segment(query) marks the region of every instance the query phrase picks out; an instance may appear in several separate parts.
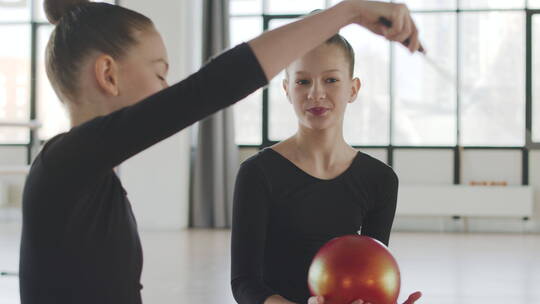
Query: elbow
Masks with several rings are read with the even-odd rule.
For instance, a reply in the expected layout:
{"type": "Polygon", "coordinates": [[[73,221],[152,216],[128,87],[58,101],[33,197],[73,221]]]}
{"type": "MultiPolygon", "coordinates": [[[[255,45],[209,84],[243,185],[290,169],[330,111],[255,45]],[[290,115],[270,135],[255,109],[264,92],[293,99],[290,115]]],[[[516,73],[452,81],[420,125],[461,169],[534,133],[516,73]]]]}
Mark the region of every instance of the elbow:
{"type": "Polygon", "coordinates": [[[238,304],[250,304],[248,300],[246,299],[246,295],[249,294],[250,289],[248,285],[249,285],[249,281],[245,279],[235,278],[237,279],[231,279],[231,292],[232,290],[233,297],[238,304]]]}
{"type": "Polygon", "coordinates": [[[269,288],[261,282],[252,278],[245,277],[243,278],[235,278],[231,280],[231,288],[233,296],[235,300],[238,304],[263,304],[267,298],[275,293],[269,288]]]}
{"type": "Polygon", "coordinates": [[[240,288],[238,280],[233,279],[232,278],[230,283],[231,285],[231,290],[234,298],[236,302],[241,304],[239,294],[240,294],[239,290],[240,288]]]}

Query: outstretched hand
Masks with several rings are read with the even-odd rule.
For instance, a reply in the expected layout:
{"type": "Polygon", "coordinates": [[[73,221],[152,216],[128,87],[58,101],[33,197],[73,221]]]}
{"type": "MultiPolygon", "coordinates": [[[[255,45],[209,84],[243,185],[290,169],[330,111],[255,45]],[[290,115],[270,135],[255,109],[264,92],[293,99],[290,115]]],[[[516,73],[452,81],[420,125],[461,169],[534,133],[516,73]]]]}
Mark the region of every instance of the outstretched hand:
{"type": "MultiPolygon", "coordinates": [[[[417,291],[417,292],[412,293],[403,304],[413,304],[422,296],[421,292],[417,291]]],[[[320,296],[313,296],[308,299],[308,304],[324,304],[324,297],[320,296]]],[[[369,302],[364,302],[363,300],[359,299],[355,301],[350,304],[372,304],[369,302]]]]}

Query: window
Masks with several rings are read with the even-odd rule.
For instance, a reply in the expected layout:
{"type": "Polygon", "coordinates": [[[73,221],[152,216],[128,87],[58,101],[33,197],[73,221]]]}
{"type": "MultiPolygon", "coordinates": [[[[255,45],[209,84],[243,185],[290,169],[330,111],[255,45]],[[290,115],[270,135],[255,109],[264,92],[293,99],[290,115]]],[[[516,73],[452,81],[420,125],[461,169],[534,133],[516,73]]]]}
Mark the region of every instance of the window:
{"type": "Polygon", "coordinates": [[[266,9],[265,11],[269,14],[305,14],[310,12],[316,9],[320,9],[325,8],[325,0],[297,0],[293,1],[289,0],[272,0],[270,1],[265,1],[266,9]]]}
{"type": "Polygon", "coordinates": [[[528,0],[528,8],[533,9],[540,9],[540,0],[528,0]]]}
{"type": "MultiPolygon", "coordinates": [[[[43,10],[43,0],[0,0],[0,36],[4,40],[0,49],[0,121],[19,122],[26,122],[32,119],[38,119],[44,125],[39,131],[39,138],[45,140],[67,129],[69,125],[67,116],[51,87],[46,75],[44,65],[44,57],[45,47],[51,32],[55,28],[47,22],[43,10]],[[32,113],[32,108],[36,108],[36,113],[32,113]]],[[[16,145],[31,147],[30,130],[21,128],[1,128],[0,135],[0,145],[16,145]]],[[[114,1],[100,1],[105,2],[114,3],[114,1]]]]}
{"type": "Polygon", "coordinates": [[[463,9],[524,9],[526,0],[512,0],[510,1],[506,0],[460,0],[460,7],[463,9]]]}
{"type": "Polygon", "coordinates": [[[2,23],[9,22],[26,22],[30,20],[30,1],[24,0],[0,0],[0,20],[2,23]]]}
{"type": "Polygon", "coordinates": [[[43,126],[39,130],[39,138],[45,140],[50,138],[62,132],[69,130],[69,122],[68,115],[65,108],[58,98],[48,80],[45,69],[45,63],[44,59],[46,46],[50,36],[55,27],[52,26],[41,26],[38,31],[38,55],[37,78],[37,117],[43,122],[43,126]]]}
{"type": "Polygon", "coordinates": [[[390,109],[390,92],[389,88],[390,66],[389,61],[390,45],[384,38],[376,36],[367,30],[354,25],[345,28],[340,32],[351,44],[355,51],[355,76],[361,80],[362,86],[357,98],[353,103],[349,104],[345,114],[344,123],[344,137],[351,145],[388,145],[390,141],[389,125],[390,109]]]}
{"type": "MultiPolygon", "coordinates": [[[[269,100],[269,138],[273,141],[279,141],[293,135],[297,127],[297,121],[293,108],[285,94],[282,86],[282,82],[285,77],[285,73],[282,72],[270,82],[268,90],[269,100]]],[[[295,19],[275,19],[270,21],[269,28],[273,29],[294,21],[295,19]]]]}
{"type": "Polygon", "coordinates": [[[230,14],[234,16],[239,15],[261,15],[263,7],[262,2],[264,0],[230,0],[230,14]]]}
{"type": "MultiPolygon", "coordinates": [[[[0,49],[0,121],[21,122],[29,120],[29,111],[30,105],[29,101],[30,89],[30,63],[31,51],[30,26],[23,24],[19,24],[14,23],[0,26],[0,36],[5,41],[0,49]]],[[[28,131],[20,128],[2,128],[2,132],[0,132],[0,143],[12,143],[19,144],[26,143],[29,139],[28,131]]]]}
{"type": "Polygon", "coordinates": [[[540,72],[540,15],[533,15],[532,18],[532,87],[532,140],[537,143],[540,142],[540,78],[539,80],[540,72]]]}
{"type": "MultiPolygon", "coordinates": [[[[405,0],[403,1],[398,1],[407,4],[410,10],[456,10],[456,1],[448,0],[405,0]]],[[[462,0],[462,2],[471,1],[469,0],[462,0]]]]}
{"type": "MultiPolygon", "coordinates": [[[[344,125],[345,138],[352,145],[364,147],[497,147],[519,148],[525,146],[526,88],[526,22],[527,6],[540,8],[540,0],[459,0],[403,0],[411,9],[429,56],[411,55],[401,46],[392,44],[355,25],[344,28],[341,32],[352,44],[356,53],[355,73],[363,83],[358,99],[347,110],[344,125]]],[[[291,136],[297,128],[296,116],[282,90],[283,74],[271,81],[266,94],[260,93],[250,96],[251,101],[238,103],[236,116],[250,117],[249,123],[238,123],[237,144],[263,147],[291,136]],[[251,132],[261,132],[258,137],[251,132]],[[248,107],[246,103],[257,104],[248,107]]],[[[241,18],[257,19],[261,29],[271,29],[289,22],[315,9],[334,4],[338,1],[231,0],[232,24],[241,18]]],[[[534,141],[540,140],[540,122],[534,121],[534,141]]],[[[237,32],[247,30],[241,26],[232,26],[231,36],[241,36],[237,32]]],[[[540,117],[540,106],[534,101],[533,116],[540,117]]],[[[537,70],[540,60],[535,56],[534,63],[537,70]]],[[[534,26],[538,28],[539,19],[535,19],[534,26]]],[[[532,47],[540,45],[537,38],[532,47]]],[[[534,94],[538,95],[536,85],[534,94]]]]}
{"type": "Polygon", "coordinates": [[[460,86],[461,121],[461,144],[476,146],[524,146],[525,133],[525,12],[466,12],[461,15],[460,58],[461,81],[460,86]]]}
{"type": "Polygon", "coordinates": [[[393,45],[395,61],[393,66],[394,100],[395,110],[393,118],[393,144],[400,146],[453,146],[457,144],[456,81],[456,13],[430,13],[422,14],[418,13],[413,16],[421,31],[422,42],[428,52],[428,60],[421,54],[411,55],[409,51],[400,45],[393,45]]]}
{"type": "MultiPolygon", "coordinates": [[[[259,90],[249,96],[243,101],[234,105],[235,129],[236,141],[241,142],[245,144],[256,145],[260,144],[262,140],[262,90],[259,90]]],[[[258,17],[251,17],[243,17],[231,18],[230,23],[230,31],[231,35],[230,39],[231,45],[236,45],[242,42],[250,40],[262,32],[262,18],[258,17]]],[[[232,3],[244,2],[249,3],[257,1],[242,0],[244,1],[232,1],[232,3]]]]}

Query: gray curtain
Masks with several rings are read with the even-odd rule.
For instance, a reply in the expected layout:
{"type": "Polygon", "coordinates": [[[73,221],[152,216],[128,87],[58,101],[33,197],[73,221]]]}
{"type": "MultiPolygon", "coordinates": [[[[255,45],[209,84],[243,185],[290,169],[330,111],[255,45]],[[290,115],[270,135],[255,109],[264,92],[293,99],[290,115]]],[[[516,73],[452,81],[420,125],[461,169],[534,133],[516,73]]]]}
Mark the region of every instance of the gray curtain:
{"type": "MultiPolygon", "coordinates": [[[[230,227],[232,215],[232,201],[235,178],[238,169],[239,155],[238,149],[235,143],[234,122],[232,109],[228,108],[205,119],[198,124],[197,139],[193,152],[191,211],[191,227],[204,227],[223,228],[230,227]]],[[[206,61],[229,47],[229,0],[203,0],[203,60],[206,61]]]]}

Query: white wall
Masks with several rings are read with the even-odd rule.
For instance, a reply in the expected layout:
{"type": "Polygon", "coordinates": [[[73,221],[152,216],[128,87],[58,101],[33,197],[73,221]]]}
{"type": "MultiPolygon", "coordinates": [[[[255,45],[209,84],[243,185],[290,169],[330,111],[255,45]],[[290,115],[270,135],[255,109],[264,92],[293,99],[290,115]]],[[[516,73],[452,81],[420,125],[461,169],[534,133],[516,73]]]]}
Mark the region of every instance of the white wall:
{"type": "MultiPolygon", "coordinates": [[[[180,133],[154,146],[124,163],[120,169],[120,175],[134,209],[140,229],[155,229],[164,230],[185,228],[188,223],[190,130],[185,130],[180,133]]],[[[179,1],[159,0],[152,1],[142,0],[122,0],[120,5],[133,9],[144,14],[152,19],[164,39],[168,52],[170,64],[169,83],[175,83],[189,75],[199,67],[201,44],[201,12],[200,1],[183,0],[179,1]]]]}

